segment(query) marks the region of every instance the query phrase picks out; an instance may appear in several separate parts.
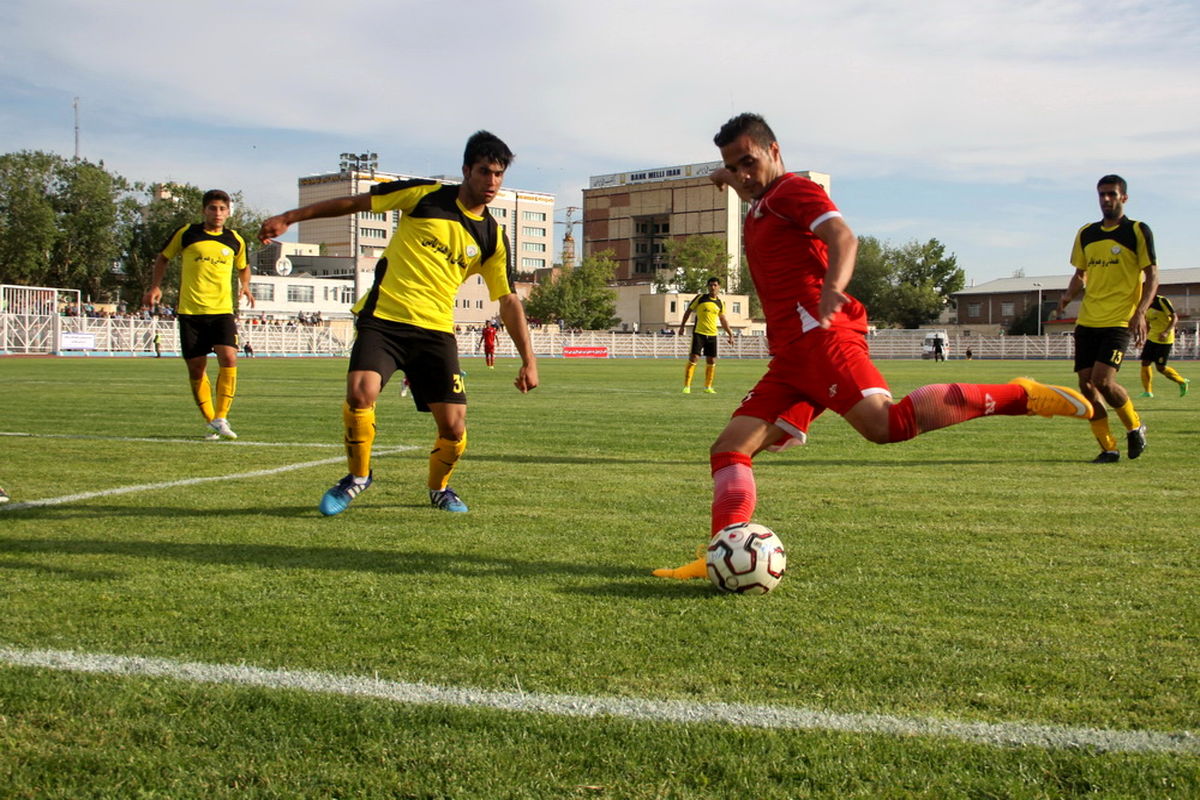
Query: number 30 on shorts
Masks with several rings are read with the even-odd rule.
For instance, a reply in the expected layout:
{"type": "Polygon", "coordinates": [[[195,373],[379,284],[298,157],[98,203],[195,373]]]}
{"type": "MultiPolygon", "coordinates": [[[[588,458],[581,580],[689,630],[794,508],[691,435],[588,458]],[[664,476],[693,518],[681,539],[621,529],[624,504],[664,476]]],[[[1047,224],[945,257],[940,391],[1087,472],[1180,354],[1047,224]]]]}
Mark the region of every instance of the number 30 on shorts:
{"type": "Polygon", "coordinates": [[[463,379],[461,374],[457,373],[453,375],[453,392],[459,394],[464,393],[465,389],[463,379]]]}

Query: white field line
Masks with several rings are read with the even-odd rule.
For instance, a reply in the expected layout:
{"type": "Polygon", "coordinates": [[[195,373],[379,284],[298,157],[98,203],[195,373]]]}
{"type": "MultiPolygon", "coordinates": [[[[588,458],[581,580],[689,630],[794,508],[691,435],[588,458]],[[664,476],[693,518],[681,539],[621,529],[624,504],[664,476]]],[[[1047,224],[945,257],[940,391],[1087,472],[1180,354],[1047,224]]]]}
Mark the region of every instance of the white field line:
{"type": "Polygon", "coordinates": [[[84,440],[168,444],[191,444],[211,447],[215,445],[226,446],[278,447],[301,448],[341,448],[345,445],[331,442],[318,443],[306,442],[264,442],[241,439],[212,441],[200,437],[175,439],[147,437],[129,437],[71,434],[48,434],[0,431],[0,437],[51,439],[84,440]]]}
{"type": "Polygon", "coordinates": [[[566,717],[613,717],[651,722],[712,723],[771,729],[828,731],[878,735],[939,737],[994,746],[1122,752],[1200,755],[1200,733],[1189,731],[1175,733],[1084,728],[1014,723],[988,723],[876,714],[844,714],[787,707],[493,691],[464,688],[451,688],[324,673],[178,661],[167,659],[0,647],[0,664],[109,675],[163,678],[203,684],[235,685],[379,699],[402,704],[446,706],[556,715],[566,717]]]}
{"type": "MultiPolygon", "coordinates": [[[[240,473],[182,479],[158,483],[116,487],[109,489],[0,505],[0,512],[17,510],[36,507],[58,505],[101,497],[158,490],[208,483],[264,477],[307,468],[345,462],[345,455],[318,460],[284,465],[272,468],[240,473]]],[[[377,457],[418,449],[415,445],[375,450],[372,456],[377,457]]]]}

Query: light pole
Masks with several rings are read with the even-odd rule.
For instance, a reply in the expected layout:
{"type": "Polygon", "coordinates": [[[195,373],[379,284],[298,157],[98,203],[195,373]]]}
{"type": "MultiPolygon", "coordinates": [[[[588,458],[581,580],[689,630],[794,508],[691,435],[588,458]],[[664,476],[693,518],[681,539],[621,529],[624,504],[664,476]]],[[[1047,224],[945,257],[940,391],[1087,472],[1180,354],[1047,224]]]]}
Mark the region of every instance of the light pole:
{"type": "Polygon", "coordinates": [[[1039,282],[1035,282],[1031,285],[1037,288],[1037,336],[1042,336],[1042,293],[1043,285],[1039,282]]]}
{"type": "MultiPolygon", "coordinates": [[[[342,174],[348,174],[351,182],[351,195],[358,194],[358,171],[367,169],[373,179],[378,165],[378,158],[376,153],[341,153],[339,157],[339,169],[342,174]]],[[[357,212],[352,215],[352,244],[351,261],[354,286],[355,302],[362,295],[359,261],[359,242],[360,216],[357,212]]]]}

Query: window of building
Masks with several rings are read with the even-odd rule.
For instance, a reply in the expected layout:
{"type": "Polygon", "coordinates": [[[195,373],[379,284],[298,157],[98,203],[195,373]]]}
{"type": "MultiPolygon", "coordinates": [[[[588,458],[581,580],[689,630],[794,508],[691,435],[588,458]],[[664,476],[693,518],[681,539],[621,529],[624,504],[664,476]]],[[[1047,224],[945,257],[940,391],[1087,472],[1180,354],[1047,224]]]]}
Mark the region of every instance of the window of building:
{"type": "Polygon", "coordinates": [[[275,295],[275,286],[269,283],[255,282],[251,282],[250,287],[251,293],[256,301],[260,301],[273,302],[275,295]]]}
{"type": "Polygon", "coordinates": [[[545,229],[531,226],[522,226],[522,236],[543,237],[546,235],[545,229]]]}
{"type": "Polygon", "coordinates": [[[669,313],[675,313],[676,311],[677,302],[673,300],[669,302],[669,313]]]}
{"type": "Polygon", "coordinates": [[[522,249],[529,252],[546,252],[546,244],[539,242],[522,242],[522,249]]]}
{"type": "Polygon", "coordinates": [[[741,314],[741,305],[740,301],[736,301],[731,303],[731,307],[732,313],[737,314],[741,314]]]}
{"type": "Polygon", "coordinates": [[[982,304],[978,303],[971,303],[967,305],[967,318],[977,318],[981,317],[982,304]]]}
{"type": "Polygon", "coordinates": [[[478,309],[482,309],[483,307],[483,301],[481,300],[476,300],[476,308],[478,309]]]}
{"type": "Polygon", "coordinates": [[[386,221],[387,217],[387,212],[375,212],[367,211],[365,212],[360,212],[359,215],[360,219],[382,221],[386,221]]]}
{"type": "Polygon", "coordinates": [[[545,259],[522,257],[522,267],[533,269],[540,269],[545,267],[545,259]]]}
{"type": "Polygon", "coordinates": [[[508,214],[508,210],[506,208],[496,207],[490,207],[490,212],[492,216],[500,218],[507,218],[508,214]]]}
{"type": "Polygon", "coordinates": [[[1014,314],[1014,303],[1010,301],[1011,302],[1002,302],[1000,308],[1000,314],[1002,318],[1011,318],[1014,314]]]}
{"type": "Polygon", "coordinates": [[[303,303],[314,303],[314,287],[310,285],[289,285],[287,288],[287,298],[288,302],[303,303]]]}
{"type": "Polygon", "coordinates": [[[363,238],[372,239],[383,239],[387,237],[387,233],[386,229],[382,229],[366,227],[362,227],[360,230],[360,234],[363,238]]]}
{"type": "Polygon", "coordinates": [[[522,212],[522,219],[525,221],[538,221],[542,222],[546,221],[546,212],[529,211],[527,210],[522,212]]]}
{"type": "Polygon", "coordinates": [[[353,287],[343,287],[341,295],[341,302],[347,304],[352,304],[357,300],[353,287]]]}

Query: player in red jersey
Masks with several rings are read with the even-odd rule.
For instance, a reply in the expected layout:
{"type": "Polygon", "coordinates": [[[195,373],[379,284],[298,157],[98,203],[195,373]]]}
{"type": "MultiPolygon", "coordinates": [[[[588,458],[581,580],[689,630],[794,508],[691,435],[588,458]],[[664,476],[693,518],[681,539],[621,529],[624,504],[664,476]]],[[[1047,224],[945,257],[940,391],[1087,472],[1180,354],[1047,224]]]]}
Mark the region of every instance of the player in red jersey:
{"type": "MultiPolygon", "coordinates": [[[[710,176],[717,187],[729,186],[751,204],[744,222],[744,245],[749,269],[763,307],[772,359],[767,372],[744,399],[709,450],[714,485],[710,534],[734,523],[750,521],[757,501],[751,458],[765,449],[777,450],[804,441],[809,422],[828,407],[840,415],[866,439],[881,444],[903,441],[926,432],[987,415],[1058,415],[1089,419],[1092,406],[1079,392],[1019,377],[1007,385],[945,384],[923,386],[895,403],[885,380],[870,358],[866,341],[867,317],[865,306],[845,292],[855,266],[857,238],[820,185],[786,171],[776,137],[761,116],[744,113],[728,121],[714,138],[725,165],[710,176]]],[[[706,576],[705,559],[699,558],[676,569],[654,570],[656,576],[683,580],[706,576]]]]}
{"type": "Polygon", "coordinates": [[[489,369],[494,369],[496,340],[498,331],[496,326],[488,322],[484,327],[481,334],[481,341],[484,351],[486,364],[489,369]]]}

